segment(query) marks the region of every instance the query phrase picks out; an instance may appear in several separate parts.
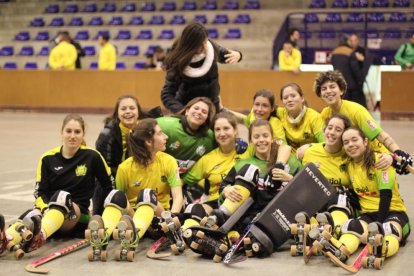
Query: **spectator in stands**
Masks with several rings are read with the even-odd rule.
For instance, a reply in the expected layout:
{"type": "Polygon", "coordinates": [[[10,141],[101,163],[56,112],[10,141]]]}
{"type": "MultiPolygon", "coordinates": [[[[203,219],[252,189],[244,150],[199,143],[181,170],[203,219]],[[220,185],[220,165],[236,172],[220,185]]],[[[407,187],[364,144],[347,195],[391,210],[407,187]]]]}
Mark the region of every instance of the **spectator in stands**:
{"type": "Polygon", "coordinates": [[[334,69],[340,71],[344,77],[346,81],[347,85],[347,89],[345,94],[344,99],[359,103],[361,105],[367,108],[365,96],[363,90],[363,85],[364,79],[363,72],[359,64],[359,60],[357,59],[356,52],[349,46],[348,41],[348,36],[343,36],[338,46],[333,50],[331,58],[331,62],[334,69]]]}
{"type": "Polygon", "coordinates": [[[373,62],[373,57],[368,50],[363,47],[359,45],[359,38],[357,34],[353,33],[348,37],[348,45],[354,50],[356,58],[357,58],[359,66],[362,71],[362,77],[364,81],[368,73],[369,69],[373,62]]]}
{"type": "Polygon", "coordinates": [[[161,91],[161,99],[165,107],[172,113],[178,113],[191,100],[197,97],[207,97],[213,102],[217,110],[221,109],[219,96],[220,91],[217,62],[231,64],[240,62],[242,58],[241,52],[224,48],[212,41],[208,39],[208,30],[200,23],[194,20],[185,27],[180,37],[173,44],[171,51],[166,57],[165,63],[167,73],[164,85],[161,91]]]}
{"type": "Polygon", "coordinates": [[[85,52],[79,42],[75,41],[70,35],[69,32],[66,31],[62,33],[67,33],[70,39],[70,43],[76,48],[77,52],[77,58],[75,63],[75,67],[76,69],[80,69],[82,68],[81,63],[81,57],[85,57],[85,52]]]}
{"type": "Polygon", "coordinates": [[[286,41],[283,45],[283,47],[281,51],[280,49],[278,56],[279,66],[279,70],[282,71],[291,71],[295,73],[299,73],[299,68],[301,64],[302,60],[301,53],[299,50],[294,47],[291,41],[286,41]]]}
{"type": "Polygon", "coordinates": [[[401,65],[402,69],[409,70],[413,70],[414,68],[414,33],[412,33],[411,37],[409,42],[402,44],[395,55],[395,59],[398,64],[401,65]]]}
{"type": "Polygon", "coordinates": [[[299,29],[295,28],[292,28],[289,32],[289,40],[293,46],[293,47],[298,49],[299,50],[298,42],[300,38],[300,34],[299,29]]]}
{"type": "Polygon", "coordinates": [[[49,57],[49,65],[51,69],[58,70],[74,70],[76,62],[77,56],[77,52],[75,46],[72,45],[69,38],[68,33],[60,32],[55,40],[57,44],[51,51],[49,57]]]}
{"type": "Polygon", "coordinates": [[[150,54],[147,54],[146,67],[146,68],[158,70],[162,70],[165,67],[164,60],[165,62],[166,52],[162,47],[158,46],[154,49],[154,52],[150,54]]]}
{"type": "Polygon", "coordinates": [[[99,52],[98,69],[101,70],[115,70],[116,66],[116,50],[114,46],[109,42],[109,35],[105,34],[100,34],[98,38],[98,43],[100,44],[101,48],[99,52]]]}

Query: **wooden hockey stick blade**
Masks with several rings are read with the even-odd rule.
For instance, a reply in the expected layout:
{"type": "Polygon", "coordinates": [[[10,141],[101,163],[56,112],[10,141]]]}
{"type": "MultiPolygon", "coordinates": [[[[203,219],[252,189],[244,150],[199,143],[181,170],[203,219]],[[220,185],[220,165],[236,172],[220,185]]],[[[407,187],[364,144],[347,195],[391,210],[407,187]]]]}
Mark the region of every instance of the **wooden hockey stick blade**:
{"type": "Polygon", "coordinates": [[[364,247],[357,257],[352,265],[348,265],[339,260],[334,254],[328,251],[326,254],[333,263],[351,273],[355,273],[354,274],[358,272],[362,266],[362,261],[363,257],[367,256],[369,251],[368,248],[368,246],[364,246],[364,247]]]}
{"type": "Polygon", "coordinates": [[[70,245],[50,254],[33,261],[30,264],[26,265],[25,270],[31,273],[46,274],[50,271],[47,269],[38,268],[38,266],[42,265],[53,260],[63,256],[80,249],[85,247],[89,245],[89,241],[87,240],[82,240],[70,245]]]}
{"type": "Polygon", "coordinates": [[[146,254],[147,257],[153,259],[163,259],[171,256],[172,255],[171,252],[163,253],[157,253],[160,251],[170,246],[171,242],[167,247],[164,243],[168,243],[168,239],[166,237],[162,237],[156,241],[148,250],[146,254]]]}
{"type": "MultiPolygon", "coordinates": [[[[414,174],[414,169],[413,167],[408,165],[406,168],[406,170],[412,174],[414,174]]],[[[398,161],[399,163],[401,160],[401,159],[398,155],[394,153],[393,155],[392,153],[392,157],[398,161]]]]}

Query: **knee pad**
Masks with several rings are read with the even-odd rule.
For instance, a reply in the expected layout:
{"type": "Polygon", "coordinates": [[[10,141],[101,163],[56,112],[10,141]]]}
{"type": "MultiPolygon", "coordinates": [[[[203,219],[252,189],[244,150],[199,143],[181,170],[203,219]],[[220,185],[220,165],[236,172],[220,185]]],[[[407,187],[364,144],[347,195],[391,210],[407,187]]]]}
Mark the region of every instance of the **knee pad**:
{"type": "Polygon", "coordinates": [[[402,228],[398,229],[397,222],[387,221],[389,222],[385,222],[382,224],[382,228],[384,232],[384,235],[391,235],[395,236],[398,240],[399,242],[402,238],[402,228]]]}
{"type": "Polygon", "coordinates": [[[40,210],[36,208],[37,209],[29,209],[23,213],[23,214],[18,217],[18,219],[23,220],[25,218],[31,218],[37,216],[42,217],[42,214],[40,210]]]}
{"type": "Polygon", "coordinates": [[[348,233],[357,236],[360,240],[365,231],[364,227],[360,221],[356,219],[350,219],[344,223],[341,229],[342,234],[348,233]]]}
{"type": "Polygon", "coordinates": [[[57,209],[63,212],[65,215],[73,212],[73,205],[70,193],[62,190],[59,190],[54,193],[50,199],[48,206],[49,206],[49,209],[57,209]]]}
{"type": "Polygon", "coordinates": [[[122,191],[116,190],[115,189],[111,191],[105,199],[104,203],[104,207],[110,206],[114,206],[116,208],[121,210],[122,211],[126,209],[128,201],[126,195],[122,191]]]}
{"type": "Polygon", "coordinates": [[[184,212],[186,215],[198,221],[202,221],[200,220],[207,216],[207,214],[202,204],[189,204],[186,208],[184,212]]]}
{"type": "Polygon", "coordinates": [[[328,204],[329,204],[327,209],[330,213],[331,212],[335,210],[340,210],[347,214],[348,218],[352,217],[352,208],[349,199],[348,194],[344,187],[337,187],[336,190],[337,190],[336,195],[328,204]]]}
{"type": "Polygon", "coordinates": [[[151,189],[143,189],[145,190],[141,190],[139,194],[138,194],[136,206],[137,208],[141,205],[150,205],[152,208],[153,206],[154,211],[156,210],[158,201],[155,192],[151,189]]]}
{"type": "Polygon", "coordinates": [[[250,164],[246,164],[239,170],[236,177],[235,178],[236,180],[235,185],[240,185],[246,188],[251,192],[254,190],[258,182],[260,170],[257,166],[250,164]]]}

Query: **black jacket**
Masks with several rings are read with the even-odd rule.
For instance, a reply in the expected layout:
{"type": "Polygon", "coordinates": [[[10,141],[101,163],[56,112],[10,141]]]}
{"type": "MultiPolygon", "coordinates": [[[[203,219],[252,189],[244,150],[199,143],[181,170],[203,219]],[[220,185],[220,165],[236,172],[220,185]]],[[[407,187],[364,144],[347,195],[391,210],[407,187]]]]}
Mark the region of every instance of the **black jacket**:
{"type": "Polygon", "coordinates": [[[331,62],[334,69],[340,71],[343,75],[347,83],[348,90],[356,90],[361,89],[365,78],[362,68],[361,68],[353,50],[349,47],[345,46],[337,46],[332,53],[331,62]]]}

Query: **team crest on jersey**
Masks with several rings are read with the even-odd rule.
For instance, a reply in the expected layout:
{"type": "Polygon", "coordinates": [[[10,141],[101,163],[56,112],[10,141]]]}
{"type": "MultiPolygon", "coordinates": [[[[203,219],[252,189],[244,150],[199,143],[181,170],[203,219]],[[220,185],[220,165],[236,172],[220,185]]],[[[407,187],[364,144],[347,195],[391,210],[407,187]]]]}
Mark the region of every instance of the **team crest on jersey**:
{"type": "Polygon", "coordinates": [[[204,154],[206,150],[204,146],[205,145],[200,145],[202,146],[198,146],[196,150],[196,154],[198,154],[200,156],[204,155],[204,154]]]}
{"type": "Polygon", "coordinates": [[[76,176],[85,176],[87,172],[87,169],[86,164],[81,165],[77,166],[77,167],[75,171],[76,176]]]}
{"type": "Polygon", "coordinates": [[[179,141],[175,141],[175,142],[170,144],[169,147],[171,149],[175,150],[179,148],[180,148],[181,145],[179,141]]]}
{"type": "Polygon", "coordinates": [[[377,129],[376,128],[376,125],[373,121],[369,120],[367,120],[367,123],[369,127],[373,130],[377,129]]]}
{"type": "Polygon", "coordinates": [[[345,164],[341,164],[339,167],[339,168],[341,172],[345,172],[347,167],[347,165],[345,164]]]}
{"type": "Polygon", "coordinates": [[[140,184],[140,181],[135,181],[133,184],[134,187],[136,187],[140,186],[141,182],[140,184]]]}
{"type": "Polygon", "coordinates": [[[389,181],[389,175],[387,171],[382,171],[382,180],[384,183],[388,183],[389,181]]]}

